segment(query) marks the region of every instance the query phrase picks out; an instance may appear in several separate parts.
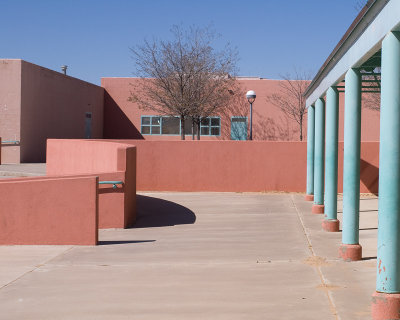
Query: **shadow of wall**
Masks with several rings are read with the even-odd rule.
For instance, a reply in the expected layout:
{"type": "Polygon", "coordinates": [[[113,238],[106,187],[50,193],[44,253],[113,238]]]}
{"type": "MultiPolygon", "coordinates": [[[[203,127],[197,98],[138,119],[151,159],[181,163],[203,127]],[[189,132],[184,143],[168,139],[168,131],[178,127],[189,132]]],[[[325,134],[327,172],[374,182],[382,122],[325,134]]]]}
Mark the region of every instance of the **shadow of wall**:
{"type": "Polygon", "coordinates": [[[122,110],[113,98],[105,90],[104,97],[104,129],[103,134],[105,139],[144,139],[140,132],[122,110]]]}
{"type": "Polygon", "coordinates": [[[189,209],[173,202],[157,198],[141,195],[137,195],[137,216],[136,223],[132,226],[135,228],[161,227],[185,224],[193,224],[196,220],[195,214],[189,209]]]}
{"type": "Polygon", "coordinates": [[[362,159],[360,161],[360,177],[361,181],[365,186],[371,194],[372,193],[378,196],[379,178],[379,168],[368,162],[362,159]]]}

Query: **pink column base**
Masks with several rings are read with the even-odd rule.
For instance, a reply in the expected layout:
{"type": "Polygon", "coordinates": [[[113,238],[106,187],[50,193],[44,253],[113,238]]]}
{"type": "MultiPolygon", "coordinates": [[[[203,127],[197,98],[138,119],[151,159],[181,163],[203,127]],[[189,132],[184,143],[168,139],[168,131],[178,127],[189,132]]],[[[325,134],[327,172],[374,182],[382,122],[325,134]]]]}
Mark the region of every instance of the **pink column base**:
{"type": "Polygon", "coordinates": [[[372,318],[375,320],[383,320],[396,319],[400,319],[400,294],[394,293],[395,294],[376,292],[372,296],[372,301],[371,308],[372,318]]]}
{"type": "Polygon", "coordinates": [[[321,205],[313,204],[312,209],[312,213],[315,214],[323,214],[324,212],[324,205],[321,205]]]}
{"type": "Polygon", "coordinates": [[[322,225],[323,230],[327,231],[328,232],[339,232],[340,221],[336,219],[334,220],[323,220],[322,225]]]}
{"type": "Polygon", "coordinates": [[[362,248],[360,244],[344,244],[342,243],[339,249],[339,257],[346,261],[357,261],[362,259],[362,248]]]}
{"type": "Polygon", "coordinates": [[[307,201],[314,201],[314,195],[312,194],[306,194],[304,198],[306,202],[307,201]]]}

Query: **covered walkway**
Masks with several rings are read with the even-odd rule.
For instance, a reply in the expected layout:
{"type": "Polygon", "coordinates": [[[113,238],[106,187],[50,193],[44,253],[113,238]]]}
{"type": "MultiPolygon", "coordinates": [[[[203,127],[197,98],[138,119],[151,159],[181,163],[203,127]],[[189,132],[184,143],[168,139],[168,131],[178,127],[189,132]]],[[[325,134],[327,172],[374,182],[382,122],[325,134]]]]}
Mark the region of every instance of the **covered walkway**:
{"type": "MultiPolygon", "coordinates": [[[[337,258],[337,247],[342,233],[327,233],[321,229],[322,216],[310,214],[312,203],[304,201],[302,194],[185,193],[147,193],[138,195],[138,218],[136,228],[100,230],[100,246],[0,246],[0,319],[97,319],[281,319],[370,319],[370,301],[375,282],[377,219],[377,198],[372,196],[362,197],[360,203],[360,238],[363,244],[364,260],[348,263],[337,258]]],[[[340,220],[342,208],[339,198],[338,209],[340,220]]]]}
{"type": "Polygon", "coordinates": [[[379,190],[379,222],[377,248],[376,287],[372,293],[372,315],[374,319],[400,319],[400,155],[400,0],[369,0],[365,6],[321,68],[306,91],[308,111],[307,199],[314,201],[312,213],[324,213],[323,229],[330,232],[338,231],[341,223],[342,233],[339,255],[345,260],[358,261],[366,256],[363,242],[360,238],[360,163],[362,96],[366,94],[377,96],[377,106],[380,110],[379,190]],[[345,102],[344,123],[343,181],[343,218],[338,220],[337,211],[338,158],[338,107],[339,95],[344,93],[345,102]]]}

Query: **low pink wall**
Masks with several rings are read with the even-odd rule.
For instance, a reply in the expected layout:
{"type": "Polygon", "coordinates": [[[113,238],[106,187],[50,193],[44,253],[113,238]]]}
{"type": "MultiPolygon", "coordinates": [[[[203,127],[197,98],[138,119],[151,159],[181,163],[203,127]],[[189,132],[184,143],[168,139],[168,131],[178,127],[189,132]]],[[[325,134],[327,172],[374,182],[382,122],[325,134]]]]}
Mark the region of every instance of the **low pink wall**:
{"type": "Polygon", "coordinates": [[[122,181],[123,185],[114,190],[111,185],[100,185],[99,190],[99,228],[125,228],[134,223],[136,219],[136,148],[130,144],[118,143],[108,141],[94,140],[67,140],[49,139],[47,142],[47,174],[54,175],[63,175],[94,174],[99,176],[101,181],[122,181]]]}
{"type": "MultiPolygon", "coordinates": [[[[306,184],[306,142],[230,141],[162,141],[124,140],[122,141],[133,144],[137,147],[137,189],[143,191],[209,191],[232,192],[268,192],[272,191],[295,192],[305,192],[306,184]]],[[[378,193],[379,142],[363,142],[361,148],[361,171],[360,192],[365,193],[378,193]]],[[[343,191],[343,142],[339,142],[338,193],[343,191]]]]}
{"type": "Polygon", "coordinates": [[[233,141],[140,141],[134,141],[138,151],[137,186],[138,190],[167,191],[211,191],[234,192],[253,192],[276,191],[304,192],[306,175],[306,152],[305,143],[297,142],[233,141]]]}
{"type": "Polygon", "coordinates": [[[0,228],[0,245],[96,245],[98,240],[98,198],[97,194],[98,180],[94,175],[84,177],[48,177],[12,179],[0,180],[0,228]]]}

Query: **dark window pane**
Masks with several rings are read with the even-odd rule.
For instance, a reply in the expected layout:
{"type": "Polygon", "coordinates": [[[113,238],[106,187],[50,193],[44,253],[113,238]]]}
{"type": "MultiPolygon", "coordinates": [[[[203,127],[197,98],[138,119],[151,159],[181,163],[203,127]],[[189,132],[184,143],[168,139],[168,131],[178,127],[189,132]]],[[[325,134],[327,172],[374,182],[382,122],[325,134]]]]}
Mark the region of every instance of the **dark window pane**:
{"type": "Polygon", "coordinates": [[[152,117],[152,125],[160,125],[160,117],[152,117]]]}
{"type": "Polygon", "coordinates": [[[150,126],[142,126],[141,129],[141,133],[144,134],[150,134],[150,126]]]}
{"type": "MultiPolygon", "coordinates": [[[[185,135],[192,135],[192,119],[188,118],[189,119],[185,119],[185,135]]],[[[195,126],[194,130],[196,135],[197,130],[196,129],[196,124],[194,124],[195,126]]]]}
{"type": "Polygon", "coordinates": [[[201,127],[201,135],[209,135],[209,127],[201,127]]]}
{"type": "Polygon", "coordinates": [[[220,133],[220,128],[218,127],[212,127],[211,130],[211,135],[219,135],[220,133]]]}
{"type": "Polygon", "coordinates": [[[145,125],[150,125],[150,117],[142,117],[142,124],[145,125]]]}
{"type": "Polygon", "coordinates": [[[210,118],[203,118],[201,121],[201,125],[204,126],[209,126],[210,122],[210,118]]]}
{"type": "Polygon", "coordinates": [[[174,134],[179,135],[180,131],[180,119],[175,117],[163,117],[162,120],[162,134],[174,134]]]}
{"type": "Polygon", "coordinates": [[[160,134],[160,127],[158,126],[152,126],[152,134],[160,134]]]}
{"type": "Polygon", "coordinates": [[[211,118],[211,126],[219,126],[220,124],[220,119],[218,118],[211,118]]]}

